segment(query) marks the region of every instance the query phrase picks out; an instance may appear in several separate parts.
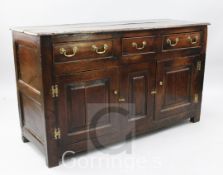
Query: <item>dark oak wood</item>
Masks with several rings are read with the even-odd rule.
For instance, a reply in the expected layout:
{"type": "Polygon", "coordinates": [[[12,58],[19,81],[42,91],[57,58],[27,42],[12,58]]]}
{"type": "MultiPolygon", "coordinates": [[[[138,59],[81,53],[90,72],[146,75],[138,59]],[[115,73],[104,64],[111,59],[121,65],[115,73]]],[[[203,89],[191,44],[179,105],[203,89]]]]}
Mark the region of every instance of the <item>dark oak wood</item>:
{"type": "Polygon", "coordinates": [[[184,49],[196,47],[200,47],[201,42],[200,40],[200,36],[201,36],[200,32],[194,32],[192,33],[185,33],[177,34],[165,35],[163,38],[163,50],[169,50],[184,49]],[[175,46],[171,46],[172,43],[175,46]],[[176,40],[179,39],[179,41],[176,40]],[[171,42],[168,42],[169,41],[171,42]],[[179,43],[176,43],[177,42],[179,43]]]}
{"type": "Polygon", "coordinates": [[[102,135],[108,135],[116,132],[116,128],[113,128],[114,124],[114,117],[110,113],[110,109],[112,105],[117,103],[117,99],[113,92],[118,89],[118,71],[115,67],[114,69],[110,69],[90,71],[85,72],[77,73],[71,76],[66,76],[58,78],[58,82],[60,93],[57,105],[58,110],[59,118],[59,123],[60,127],[63,131],[62,135],[61,144],[65,152],[67,146],[73,143],[88,139],[90,137],[99,137],[102,135]],[[99,110],[105,110],[106,115],[105,115],[98,119],[95,124],[94,117],[99,110]]]}
{"type": "Polygon", "coordinates": [[[16,77],[17,82],[19,111],[23,142],[33,142],[46,156],[47,166],[53,167],[58,165],[64,152],[68,151],[83,152],[99,148],[162,128],[170,126],[182,120],[189,119],[194,123],[200,120],[207,40],[207,23],[198,23],[169,20],[159,20],[157,21],[142,21],[90,24],[84,24],[42,27],[25,27],[13,29],[13,39],[16,77]],[[61,53],[61,48],[66,50],[61,53]]]}
{"type": "Polygon", "coordinates": [[[148,128],[149,124],[153,120],[154,104],[154,95],[150,93],[155,89],[155,61],[149,61],[146,63],[134,64],[120,67],[120,98],[124,98],[126,100],[120,103],[120,107],[128,111],[128,115],[126,117],[122,117],[123,126],[121,127],[123,131],[127,136],[130,132],[133,136],[137,130],[144,128],[148,128]]]}
{"type": "Polygon", "coordinates": [[[95,41],[85,42],[75,42],[65,43],[55,44],[54,47],[54,58],[56,63],[59,62],[65,62],[74,61],[72,62],[78,61],[76,62],[84,61],[87,59],[106,57],[108,58],[106,59],[112,59],[113,55],[113,40],[98,40],[100,41],[94,40],[95,41]],[[66,49],[68,53],[66,54],[73,54],[72,48],[75,47],[77,48],[77,53],[76,51],[75,57],[71,57],[69,58],[65,56],[60,53],[60,48],[62,48],[66,49]],[[103,54],[97,54],[95,50],[92,49],[93,44],[94,45],[99,48],[99,51],[103,49],[104,44],[108,45],[107,46],[107,51],[103,54]]]}
{"type": "Polygon", "coordinates": [[[146,36],[142,37],[126,38],[122,39],[122,51],[123,55],[139,54],[153,52],[151,53],[155,52],[155,36],[146,36]],[[134,46],[132,45],[134,42],[134,46]],[[147,43],[144,45],[142,44],[147,43]]]}
{"type": "Polygon", "coordinates": [[[157,82],[156,83],[157,87],[156,104],[156,112],[155,119],[160,119],[171,116],[175,113],[180,113],[184,111],[188,111],[193,108],[194,102],[193,104],[194,95],[196,92],[195,88],[195,84],[198,80],[197,75],[198,70],[196,70],[196,66],[197,62],[200,58],[200,56],[191,56],[189,57],[183,57],[167,59],[161,60],[163,61],[158,61],[157,68],[156,78],[157,82]]]}

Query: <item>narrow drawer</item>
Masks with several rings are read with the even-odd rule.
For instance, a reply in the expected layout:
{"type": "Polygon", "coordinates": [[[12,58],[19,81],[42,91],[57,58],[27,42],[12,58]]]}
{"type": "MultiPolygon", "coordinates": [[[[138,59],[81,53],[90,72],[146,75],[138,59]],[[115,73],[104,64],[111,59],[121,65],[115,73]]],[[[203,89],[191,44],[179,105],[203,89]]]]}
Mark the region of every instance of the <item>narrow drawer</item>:
{"type": "Polygon", "coordinates": [[[177,34],[165,35],[163,38],[163,50],[169,50],[180,49],[187,48],[200,47],[201,43],[201,36],[200,32],[194,32],[192,33],[187,33],[177,34]]]}
{"type": "Polygon", "coordinates": [[[81,62],[79,61],[89,59],[96,58],[109,58],[113,57],[113,40],[111,39],[109,40],[105,40],[87,41],[75,42],[63,43],[55,44],[53,48],[54,56],[54,62],[67,62],[71,61],[75,62],[76,61],[81,62]]]}
{"type": "Polygon", "coordinates": [[[141,37],[123,38],[122,41],[122,53],[123,55],[134,54],[151,53],[149,52],[154,53],[155,51],[155,36],[143,36],[145,37],[141,37]]]}

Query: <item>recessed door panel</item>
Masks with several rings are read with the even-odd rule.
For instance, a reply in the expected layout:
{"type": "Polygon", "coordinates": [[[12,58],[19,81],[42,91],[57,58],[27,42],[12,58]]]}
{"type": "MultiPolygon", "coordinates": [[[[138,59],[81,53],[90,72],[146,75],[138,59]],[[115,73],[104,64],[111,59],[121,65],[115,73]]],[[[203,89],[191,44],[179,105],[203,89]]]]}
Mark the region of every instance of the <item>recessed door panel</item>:
{"type": "Polygon", "coordinates": [[[147,71],[143,72],[139,72],[135,74],[134,73],[129,75],[129,102],[130,104],[134,104],[134,107],[131,108],[129,117],[131,118],[144,117],[147,115],[147,98],[148,94],[147,89],[148,84],[147,80],[148,78],[147,71]]]}
{"type": "Polygon", "coordinates": [[[155,87],[155,64],[151,63],[140,63],[142,64],[137,64],[125,66],[121,67],[121,79],[120,83],[121,85],[120,94],[120,98],[125,100],[124,102],[120,102],[120,107],[124,109],[128,112],[128,117],[124,118],[123,125],[122,129],[127,131],[127,134],[137,132],[138,130],[142,130],[146,128],[149,124],[153,118],[154,100],[154,95],[151,94],[155,87]]]}
{"type": "MultiPolygon", "coordinates": [[[[99,110],[104,109],[108,112],[108,108],[109,100],[108,102],[109,93],[108,80],[96,80],[94,81],[87,81],[83,83],[71,83],[71,84],[67,86],[67,109],[68,115],[69,133],[71,133],[77,131],[81,131],[81,130],[89,128],[93,120],[94,115],[99,111],[99,110]],[[90,105],[93,104],[93,106],[90,105]]],[[[111,116],[105,115],[100,118],[96,126],[100,126],[104,124],[109,124],[109,117],[111,116]]]]}
{"type": "Polygon", "coordinates": [[[183,103],[190,102],[190,84],[191,80],[192,72],[190,67],[178,67],[174,70],[166,71],[165,75],[164,76],[164,85],[165,91],[163,104],[163,108],[167,108],[178,103],[183,103]]]}
{"type": "Polygon", "coordinates": [[[71,76],[60,77],[58,80],[59,86],[59,98],[58,102],[59,116],[59,121],[61,129],[62,137],[61,141],[63,145],[67,145],[72,144],[78,142],[82,140],[91,139],[96,139],[104,135],[108,135],[113,133],[118,132],[115,123],[115,117],[111,117],[110,113],[110,109],[112,105],[117,103],[117,97],[112,92],[118,88],[118,82],[117,69],[113,69],[109,70],[102,70],[86,72],[75,74],[71,76]]]}
{"type": "Polygon", "coordinates": [[[129,89],[130,87],[130,103],[131,103],[135,104],[135,108],[131,111],[131,115],[130,116],[134,117],[141,116],[145,116],[147,113],[147,95],[148,97],[147,90],[147,84],[148,84],[147,80],[148,78],[146,72],[144,74],[142,71],[141,75],[134,75],[130,76],[130,84],[131,82],[129,89]]]}
{"type": "Polygon", "coordinates": [[[156,112],[155,119],[162,119],[176,115],[181,112],[186,112],[192,110],[193,104],[194,89],[196,81],[196,63],[197,57],[193,56],[189,57],[184,57],[169,59],[158,61],[157,72],[157,80],[156,84],[157,88],[156,101],[156,112]]]}

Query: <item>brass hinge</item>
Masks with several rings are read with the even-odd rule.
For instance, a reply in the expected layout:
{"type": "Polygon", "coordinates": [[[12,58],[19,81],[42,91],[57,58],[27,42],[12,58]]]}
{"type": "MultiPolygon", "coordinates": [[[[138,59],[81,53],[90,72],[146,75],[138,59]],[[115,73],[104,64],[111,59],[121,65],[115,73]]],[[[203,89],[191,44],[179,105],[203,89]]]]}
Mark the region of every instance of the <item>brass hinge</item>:
{"type": "Polygon", "coordinates": [[[199,101],[199,96],[200,95],[196,94],[194,96],[194,103],[198,103],[199,101]]]}
{"type": "Polygon", "coordinates": [[[51,88],[51,94],[53,98],[58,97],[59,93],[58,85],[52,85],[51,88]]]}
{"type": "Polygon", "coordinates": [[[60,128],[55,128],[54,131],[54,139],[57,140],[61,139],[61,132],[60,128]]]}
{"type": "Polygon", "coordinates": [[[201,61],[197,61],[197,70],[200,71],[201,69],[201,61]]]}

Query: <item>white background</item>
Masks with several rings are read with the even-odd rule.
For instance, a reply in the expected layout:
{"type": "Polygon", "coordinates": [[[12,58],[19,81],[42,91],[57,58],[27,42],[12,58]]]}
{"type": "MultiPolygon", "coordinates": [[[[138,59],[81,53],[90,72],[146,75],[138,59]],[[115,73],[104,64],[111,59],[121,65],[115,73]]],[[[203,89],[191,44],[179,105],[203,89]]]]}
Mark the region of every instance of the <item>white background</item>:
{"type": "Polygon", "coordinates": [[[181,175],[200,174],[204,175],[215,174],[223,174],[223,106],[223,69],[223,60],[222,56],[223,46],[223,27],[222,23],[223,11],[223,5],[221,0],[156,0],[152,1],[146,0],[88,0],[40,0],[36,1],[24,0],[15,1],[11,0],[1,0],[0,5],[0,140],[0,174],[7,174],[53,174],[55,175],[64,173],[71,174],[81,173],[84,174],[121,174],[125,173],[132,174],[151,174],[155,175],[162,174],[181,175]],[[70,168],[60,166],[53,169],[48,169],[45,165],[44,158],[36,148],[31,144],[23,144],[20,137],[19,116],[18,118],[15,84],[12,42],[11,34],[9,28],[13,26],[18,26],[64,24],[83,22],[118,21],[123,20],[150,19],[158,19],[168,18],[195,21],[208,22],[212,24],[209,28],[208,46],[205,76],[202,111],[201,122],[194,124],[187,122],[165,130],[142,137],[129,144],[132,148],[132,154],[122,153],[110,156],[102,152],[97,151],[69,161],[70,168]],[[92,165],[92,160],[102,159],[106,159],[100,164],[92,165]],[[106,165],[106,160],[111,163],[106,165]]]}

